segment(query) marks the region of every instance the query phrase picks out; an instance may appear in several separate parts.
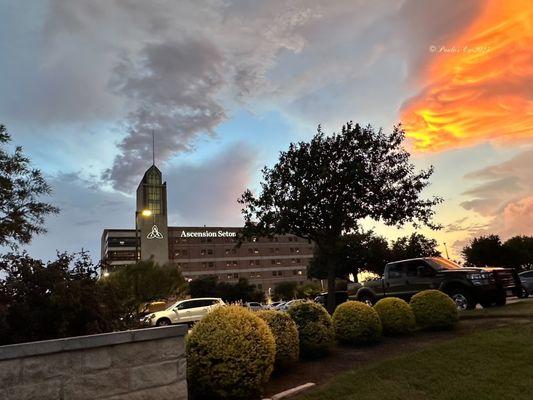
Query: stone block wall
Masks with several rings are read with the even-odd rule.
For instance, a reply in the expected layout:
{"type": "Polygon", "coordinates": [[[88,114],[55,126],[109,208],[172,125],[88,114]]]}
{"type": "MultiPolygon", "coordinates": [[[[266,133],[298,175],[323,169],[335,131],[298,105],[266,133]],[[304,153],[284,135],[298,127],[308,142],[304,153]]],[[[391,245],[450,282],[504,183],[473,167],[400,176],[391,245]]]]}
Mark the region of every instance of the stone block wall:
{"type": "Polygon", "coordinates": [[[82,400],[95,399],[118,400],[139,400],[162,399],[187,400],[186,365],[184,349],[184,337],[187,327],[171,326],[47,341],[13,345],[0,347],[0,400],[82,400]]]}

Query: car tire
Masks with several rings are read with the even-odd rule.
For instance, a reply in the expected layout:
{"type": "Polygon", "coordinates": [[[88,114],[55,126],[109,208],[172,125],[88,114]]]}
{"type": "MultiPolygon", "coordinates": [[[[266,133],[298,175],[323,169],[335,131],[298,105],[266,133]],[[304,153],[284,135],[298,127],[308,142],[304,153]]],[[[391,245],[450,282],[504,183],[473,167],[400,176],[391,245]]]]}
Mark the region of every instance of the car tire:
{"type": "Polygon", "coordinates": [[[160,327],[161,326],[167,326],[171,325],[171,321],[167,318],[162,318],[156,321],[156,326],[160,327]]]}
{"type": "Polygon", "coordinates": [[[471,294],[467,289],[459,287],[455,287],[446,292],[452,299],[455,303],[458,309],[458,310],[462,311],[475,309],[476,305],[476,302],[471,294]]]}
{"type": "Polygon", "coordinates": [[[374,305],[376,301],[375,297],[368,293],[364,293],[358,297],[358,301],[366,304],[370,306],[372,306],[374,305]]]}

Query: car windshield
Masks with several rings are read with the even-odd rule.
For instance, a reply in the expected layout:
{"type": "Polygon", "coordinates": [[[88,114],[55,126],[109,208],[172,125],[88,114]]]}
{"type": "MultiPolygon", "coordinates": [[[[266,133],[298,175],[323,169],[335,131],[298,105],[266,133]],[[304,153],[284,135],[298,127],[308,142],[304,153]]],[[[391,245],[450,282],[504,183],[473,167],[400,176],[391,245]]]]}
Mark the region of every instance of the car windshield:
{"type": "Polygon", "coordinates": [[[433,257],[435,258],[429,258],[425,260],[433,267],[438,270],[453,270],[462,268],[461,266],[454,262],[453,261],[438,257],[433,257]]]}

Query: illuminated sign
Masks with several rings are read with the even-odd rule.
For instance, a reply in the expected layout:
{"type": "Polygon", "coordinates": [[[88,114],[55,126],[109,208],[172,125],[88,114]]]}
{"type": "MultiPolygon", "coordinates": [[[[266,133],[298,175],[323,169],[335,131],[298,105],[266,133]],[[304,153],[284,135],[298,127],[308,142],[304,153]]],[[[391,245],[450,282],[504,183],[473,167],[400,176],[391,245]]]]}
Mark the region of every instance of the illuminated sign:
{"type": "Polygon", "coordinates": [[[221,237],[235,237],[237,236],[237,232],[218,230],[220,231],[184,231],[184,229],[181,233],[180,237],[185,238],[198,238],[196,237],[203,238],[212,237],[216,238],[221,237]]]}
{"type": "Polygon", "coordinates": [[[163,239],[164,237],[162,233],[161,233],[156,225],[153,225],[151,232],[147,235],[147,239],[163,239]]]}

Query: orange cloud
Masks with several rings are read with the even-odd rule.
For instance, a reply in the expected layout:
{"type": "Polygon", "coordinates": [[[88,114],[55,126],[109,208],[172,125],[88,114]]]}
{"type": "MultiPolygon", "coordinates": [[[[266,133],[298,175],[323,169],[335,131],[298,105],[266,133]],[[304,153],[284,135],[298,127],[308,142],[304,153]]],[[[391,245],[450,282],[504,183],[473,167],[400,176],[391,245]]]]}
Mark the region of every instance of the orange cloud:
{"type": "Polygon", "coordinates": [[[533,8],[529,0],[486,1],[486,7],[467,29],[451,42],[444,44],[434,44],[427,49],[432,58],[421,80],[427,85],[421,93],[407,102],[402,108],[401,116],[407,136],[412,139],[415,149],[422,151],[435,151],[466,146],[489,140],[516,142],[533,138],[533,8]]]}

